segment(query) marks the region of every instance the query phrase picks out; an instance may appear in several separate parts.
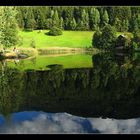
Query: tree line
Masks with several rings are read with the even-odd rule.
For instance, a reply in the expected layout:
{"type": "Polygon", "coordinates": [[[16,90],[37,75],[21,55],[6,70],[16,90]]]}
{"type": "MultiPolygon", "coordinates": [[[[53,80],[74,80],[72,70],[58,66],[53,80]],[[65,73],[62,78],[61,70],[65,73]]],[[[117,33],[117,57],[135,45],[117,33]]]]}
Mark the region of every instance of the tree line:
{"type": "Polygon", "coordinates": [[[134,34],[133,46],[136,48],[139,48],[139,43],[140,38],[139,34],[140,22],[140,7],[125,6],[114,7],[116,6],[110,7],[88,6],[89,7],[83,6],[71,6],[73,7],[67,6],[18,6],[20,7],[14,6],[9,7],[7,6],[2,6],[0,9],[0,46],[4,46],[7,47],[16,45],[20,39],[18,35],[18,30],[28,30],[33,31],[31,30],[39,29],[39,30],[56,28],[64,30],[74,30],[87,31],[85,30],[92,31],[97,31],[94,37],[93,36],[93,41],[92,45],[99,48],[102,47],[110,48],[110,47],[114,41],[116,32],[127,32],[125,31],[133,32],[134,34]]]}
{"type": "Polygon", "coordinates": [[[139,29],[140,25],[140,7],[123,6],[115,7],[104,7],[88,6],[90,7],[76,6],[71,7],[69,6],[30,6],[26,7],[20,6],[22,7],[16,7],[17,11],[17,19],[19,27],[23,29],[32,29],[30,30],[37,29],[51,29],[53,26],[58,27],[65,30],[94,30],[98,28],[98,27],[102,27],[107,24],[111,24],[110,25],[115,27],[117,31],[133,31],[139,29]]]}

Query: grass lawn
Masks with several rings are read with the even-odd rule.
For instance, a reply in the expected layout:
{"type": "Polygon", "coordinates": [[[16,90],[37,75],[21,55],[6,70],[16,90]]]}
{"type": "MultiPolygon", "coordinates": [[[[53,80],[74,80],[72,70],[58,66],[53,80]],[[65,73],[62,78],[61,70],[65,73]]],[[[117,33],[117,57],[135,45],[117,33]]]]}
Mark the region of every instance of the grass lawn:
{"type": "Polygon", "coordinates": [[[63,35],[59,36],[49,36],[45,34],[46,32],[47,34],[48,30],[43,30],[43,31],[39,33],[38,30],[36,30],[32,32],[20,31],[19,34],[22,38],[23,43],[22,43],[21,47],[30,47],[31,45],[31,41],[34,40],[36,45],[36,48],[40,48],[53,47],[69,47],[73,48],[80,47],[90,47],[92,44],[92,37],[94,32],[92,31],[63,31],[63,35]]]}

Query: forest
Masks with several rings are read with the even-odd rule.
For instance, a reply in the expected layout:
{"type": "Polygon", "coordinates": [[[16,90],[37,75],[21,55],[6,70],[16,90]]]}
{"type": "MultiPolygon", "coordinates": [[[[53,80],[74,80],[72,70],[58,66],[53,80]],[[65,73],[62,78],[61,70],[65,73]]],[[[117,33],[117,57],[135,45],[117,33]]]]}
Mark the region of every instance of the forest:
{"type": "MultiPolygon", "coordinates": [[[[20,41],[20,44],[24,43],[22,38],[18,36],[18,31],[29,31],[31,32],[35,30],[49,30],[54,29],[53,33],[58,32],[62,34],[60,30],[65,31],[65,30],[70,31],[93,31],[93,41],[91,45],[99,48],[110,47],[113,43],[114,39],[116,39],[115,35],[119,32],[124,33],[132,33],[128,36],[134,39],[132,44],[135,48],[139,48],[140,34],[139,36],[140,20],[140,7],[124,6],[115,7],[115,6],[110,7],[104,6],[105,7],[93,6],[71,6],[73,7],[65,6],[19,6],[9,7],[5,6],[0,8],[0,21],[1,19],[0,26],[0,45],[7,47],[17,45],[20,41]],[[100,40],[102,40],[109,40],[106,42],[100,40]],[[102,32],[102,38],[100,35],[102,32]]],[[[30,43],[34,46],[34,40],[30,43]]],[[[66,38],[71,37],[70,35],[66,38]]],[[[89,35],[87,33],[87,38],[89,35]]],[[[89,46],[89,43],[86,44],[89,46]]]]}
{"type": "Polygon", "coordinates": [[[41,6],[43,7],[15,7],[17,10],[17,19],[19,27],[23,29],[49,29],[55,26],[65,30],[83,30],[81,31],[90,30],[94,30],[98,27],[100,28],[106,25],[107,24],[109,24],[115,27],[117,31],[121,32],[125,31],[129,31],[132,32],[135,30],[139,29],[140,25],[140,7],[95,7],[91,6],[87,7],[82,7],[78,6],[68,7],[61,6],[53,7],[41,6]]]}

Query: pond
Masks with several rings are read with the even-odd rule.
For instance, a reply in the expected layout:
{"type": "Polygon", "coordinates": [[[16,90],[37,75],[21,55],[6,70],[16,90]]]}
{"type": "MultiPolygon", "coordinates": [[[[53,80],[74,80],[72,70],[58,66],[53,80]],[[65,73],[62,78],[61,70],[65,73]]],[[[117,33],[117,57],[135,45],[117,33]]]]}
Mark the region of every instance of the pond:
{"type": "Polygon", "coordinates": [[[49,133],[99,133],[140,133],[140,96],[139,92],[140,88],[140,57],[139,53],[132,54],[116,53],[118,54],[108,53],[99,53],[93,55],[87,54],[65,55],[55,55],[51,56],[47,55],[41,55],[31,59],[19,60],[2,60],[0,66],[0,110],[0,133],[42,133],[40,134],[49,133]]]}

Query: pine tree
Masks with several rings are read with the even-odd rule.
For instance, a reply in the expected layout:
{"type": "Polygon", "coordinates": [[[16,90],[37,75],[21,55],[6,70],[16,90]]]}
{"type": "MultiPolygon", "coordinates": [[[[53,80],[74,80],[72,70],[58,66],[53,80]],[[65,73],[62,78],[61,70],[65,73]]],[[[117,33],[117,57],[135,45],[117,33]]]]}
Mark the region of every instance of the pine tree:
{"type": "Polygon", "coordinates": [[[92,43],[93,47],[102,49],[103,45],[102,47],[102,40],[101,35],[102,37],[102,32],[98,29],[97,29],[94,34],[92,39],[92,43]]]}
{"type": "Polygon", "coordinates": [[[85,9],[83,9],[81,18],[82,22],[80,23],[82,23],[80,28],[83,30],[88,30],[89,28],[89,17],[88,13],[86,13],[85,9]]]}
{"type": "Polygon", "coordinates": [[[19,28],[23,29],[24,28],[24,24],[23,15],[21,9],[21,7],[18,7],[17,9],[18,13],[17,11],[17,16],[16,16],[19,28]]]}
{"type": "Polygon", "coordinates": [[[109,23],[109,18],[107,10],[105,10],[103,15],[102,18],[103,25],[105,25],[109,23]]]}
{"type": "Polygon", "coordinates": [[[90,22],[89,20],[90,24],[90,29],[92,30],[96,29],[99,25],[100,21],[100,14],[98,10],[99,9],[93,8],[91,8],[90,13],[90,22]]]}
{"type": "Polygon", "coordinates": [[[116,33],[115,28],[108,24],[107,25],[106,24],[100,32],[100,30],[95,33],[93,37],[92,43],[94,47],[106,49],[113,49],[113,48],[115,44],[116,38],[116,33]]]}
{"type": "Polygon", "coordinates": [[[121,25],[122,27],[121,22],[117,17],[115,20],[114,27],[115,27],[117,31],[121,31],[121,25]]]}
{"type": "Polygon", "coordinates": [[[48,18],[45,23],[45,25],[44,25],[46,29],[51,29],[53,27],[52,20],[51,18],[48,18]]]}
{"type": "Polygon", "coordinates": [[[62,16],[60,19],[60,22],[59,26],[60,24],[60,29],[62,29],[63,31],[64,27],[64,22],[62,16]]]}
{"type": "Polygon", "coordinates": [[[74,17],[70,23],[70,26],[71,30],[75,30],[77,25],[75,19],[74,17]]]}
{"type": "Polygon", "coordinates": [[[128,31],[129,27],[129,23],[128,20],[123,20],[122,24],[122,28],[121,31],[128,31]]]}
{"type": "Polygon", "coordinates": [[[60,24],[59,19],[59,18],[57,10],[56,10],[53,15],[52,18],[52,26],[54,27],[58,27],[59,29],[60,25],[59,22],[60,24]]]}
{"type": "Polygon", "coordinates": [[[44,29],[45,27],[45,15],[39,8],[36,12],[36,16],[35,20],[36,20],[37,29],[44,29]]]}
{"type": "Polygon", "coordinates": [[[26,20],[25,29],[29,30],[33,31],[32,30],[36,28],[36,21],[35,21],[33,12],[31,8],[29,8],[27,12],[26,20]]]}

